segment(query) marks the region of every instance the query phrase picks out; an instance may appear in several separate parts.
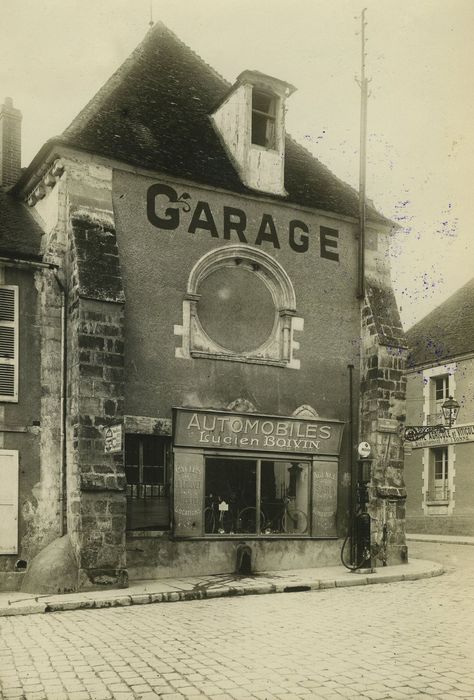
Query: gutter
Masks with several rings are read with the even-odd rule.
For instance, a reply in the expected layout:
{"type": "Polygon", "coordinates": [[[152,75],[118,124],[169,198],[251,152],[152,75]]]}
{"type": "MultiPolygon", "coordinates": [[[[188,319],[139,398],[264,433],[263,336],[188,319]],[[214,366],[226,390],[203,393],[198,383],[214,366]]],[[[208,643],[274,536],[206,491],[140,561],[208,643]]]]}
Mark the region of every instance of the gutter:
{"type": "Polygon", "coordinates": [[[30,268],[55,270],[59,270],[59,265],[54,263],[45,263],[38,260],[17,258],[0,256],[0,265],[8,267],[25,268],[30,268]]]}

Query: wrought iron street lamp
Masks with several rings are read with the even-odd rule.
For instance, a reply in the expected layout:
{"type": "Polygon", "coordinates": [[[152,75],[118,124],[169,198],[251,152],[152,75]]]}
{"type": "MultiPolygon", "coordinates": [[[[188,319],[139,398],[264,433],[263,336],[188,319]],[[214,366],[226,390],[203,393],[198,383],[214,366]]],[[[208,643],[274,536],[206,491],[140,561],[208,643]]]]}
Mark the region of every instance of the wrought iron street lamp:
{"type": "Polygon", "coordinates": [[[433,437],[442,437],[454,424],[457,418],[461,405],[450,396],[443,404],[441,407],[445,423],[444,425],[440,424],[429,426],[425,425],[421,426],[406,426],[405,429],[404,436],[405,440],[411,442],[422,439],[426,436],[433,437]]]}
{"type": "Polygon", "coordinates": [[[456,420],[460,409],[460,404],[450,396],[443,404],[441,408],[442,408],[443,415],[445,420],[445,424],[448,428],[452,427],[456,420]]]}

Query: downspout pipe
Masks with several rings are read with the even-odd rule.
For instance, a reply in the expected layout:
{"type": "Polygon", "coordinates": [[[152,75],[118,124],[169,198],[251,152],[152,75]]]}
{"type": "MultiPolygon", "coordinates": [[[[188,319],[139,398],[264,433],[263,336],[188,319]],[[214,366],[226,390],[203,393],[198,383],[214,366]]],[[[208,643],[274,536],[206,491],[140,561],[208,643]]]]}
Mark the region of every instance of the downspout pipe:
{"type": "Polygon", "coordinates": [[[354,422],[353,418],[354,412],[353,381],[353,377],[354,365],[348,364],[349,376],[349,439],[351,484],[350,495],[350,525],[349,529],[351,541],[350,558],[351,563],[355,564],[355,526],[356,491],[357,481],[356,465],[354,457],[354,422]]]}

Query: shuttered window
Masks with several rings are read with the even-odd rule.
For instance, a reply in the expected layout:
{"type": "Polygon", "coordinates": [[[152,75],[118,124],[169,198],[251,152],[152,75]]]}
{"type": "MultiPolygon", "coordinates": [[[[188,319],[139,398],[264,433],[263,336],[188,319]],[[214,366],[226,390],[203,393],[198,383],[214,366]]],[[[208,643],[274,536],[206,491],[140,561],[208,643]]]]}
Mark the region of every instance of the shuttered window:
{"type": "Polygon", "coordinates": [[[18,286],[0,285],[0,401],[18,401],[18,352],[19,340],[18,307],[18,286]]]}
{"type": "Polygon", "coordinates": [[[0,449],[0,481],[1,485],[0,492],[0,554],[16,554],[18,551],[18,480],[19,472],[18,451],[0,449]]]}

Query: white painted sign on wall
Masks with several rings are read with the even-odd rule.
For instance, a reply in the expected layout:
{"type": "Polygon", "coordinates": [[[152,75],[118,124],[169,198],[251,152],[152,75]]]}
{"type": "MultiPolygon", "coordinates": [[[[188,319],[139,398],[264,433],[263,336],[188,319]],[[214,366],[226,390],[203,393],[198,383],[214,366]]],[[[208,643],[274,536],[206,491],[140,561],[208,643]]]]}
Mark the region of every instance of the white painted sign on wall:
{"type": "Polygon", "coordinates": [[[123,432],[122,425],[118,424],[109,427],[105,429],[104,434],[104,450],[106,454],[113,453],[117,453],[122,451],[122,436],[123,432]]]}

